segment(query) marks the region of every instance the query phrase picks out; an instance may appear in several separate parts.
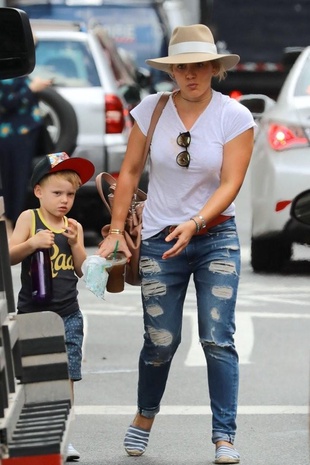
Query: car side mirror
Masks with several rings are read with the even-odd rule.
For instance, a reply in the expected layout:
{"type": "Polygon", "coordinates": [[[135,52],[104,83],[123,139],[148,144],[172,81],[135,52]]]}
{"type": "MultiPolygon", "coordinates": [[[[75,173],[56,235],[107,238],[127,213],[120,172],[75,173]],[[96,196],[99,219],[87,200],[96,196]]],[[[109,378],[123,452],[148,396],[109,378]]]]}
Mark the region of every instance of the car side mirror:
{"type": "Polygon", "coordinates": [[[35,50],[33,36],[29,20],[27,14],[21,10],[13,8],[0,8],[0,79],[6,79],[29,74],[33,71],[35,64],[35,50]]]}
{"type": "Polygon", "coordinates": [[[263,114],[268,110],[275,104],[275,100],[274,100],[267,96],[263,94],[247,94],[238,98],[238,101],[245,106],[250,110],[253,116],[256,121],[260,120],[263,114]]]}
{"type": "Polygon", "coordinates": [[[310,190],[308,190],[301,193],[297,196],[296,196],[291,205],[291,209],[290,213],[293,218],[301,223],[305,225],[309,225],[310,227],[310,190]]]}

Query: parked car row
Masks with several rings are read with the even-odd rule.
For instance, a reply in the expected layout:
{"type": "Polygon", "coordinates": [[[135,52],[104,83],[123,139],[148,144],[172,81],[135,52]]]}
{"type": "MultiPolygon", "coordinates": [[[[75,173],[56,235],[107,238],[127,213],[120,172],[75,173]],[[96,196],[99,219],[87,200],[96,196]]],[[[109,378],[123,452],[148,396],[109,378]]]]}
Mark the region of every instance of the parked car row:
{"type": "MultiPolygon", "coordinates": [[[[115,1],[100,1],[92,2],[77,0],[60,0],[56,2],[23,0],[7,0],[8,6],[21,8],[28,14],[37,41],[36,54],[36,66],[33,74],[53,79],[54,90],[58,93],[59,98],[51,90],[42,94],[41,105],[49,131],[58,149],[66,150],[73,156],[80,156],[91,160],[95,164],[96,172],[108,171],[117,176],[125,153],[129,133],[132,123],[129,112],[146,94],[169,87],[166,74],[146,67],[145,59],[166,54],[171,28],[171,15],[168,16],[163,0],[115,1]],[[68,102],[60,113],[57,100],[61,97],[68,102]],[[77,118],[68,116],[74,112],[77,118]]],[[[100,203],[93,179],[79,190],[75,204],[71,212],[83,225],[85,229],[99,232],[103,224],[109,221],[109,216],[100,203]]],[[[173,0],[174,7],[179,6],[178,17],[186,13],[178,0],[173,0]]],[[[140,188],[147,189],[147,172],[145,172],[140,183],[140,188]]],[[[34,197],[30,194],[29,206],[37,205],[34,197]]]]}
{"type": "Polygon", "coordinates": [[[258,127],[250,169],[251,179],[251,197],[252,217],[251,240],[251,262],[254,272],[275,272],[280,271],[285,262],[292,257],[292,247],[293,243],[310,244],[310,228],[290,216],[291,202],[302,192],[310,189],[310,45],[302,51],[290,71],[283,85],[278,98],[276,102],[261,95],[246,96],[240,100],[254,113],[258,122],[258,127]]]}
{"type": "MultiPolygon", "coordinates": [[[[28,15],[30,19],[51,19],[81,22],[88,22],[94,18],[107,30],[117,45],[128,52],[139,67],[146,68],[145,60],[153,56],[160,56],[167,51],[169,38],[171,30],[169,20],[163,5],[165,0],[98,0],[94,1],[80,0],[59,0],[55,1],[45,0],[36,1],[32,0],[7,0],[7,5],[23,9],[28,15]]],[[[166,73],[150,69],[153,88],[164,79],[166,81],[166,73]]]]}

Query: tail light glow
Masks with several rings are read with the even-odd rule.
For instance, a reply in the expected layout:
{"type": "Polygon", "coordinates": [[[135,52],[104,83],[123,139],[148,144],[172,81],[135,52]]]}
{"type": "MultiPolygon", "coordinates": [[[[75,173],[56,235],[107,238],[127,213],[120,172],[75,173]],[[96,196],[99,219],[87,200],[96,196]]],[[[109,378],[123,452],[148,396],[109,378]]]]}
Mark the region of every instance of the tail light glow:
{"type": "Polygon", "coordinates": [[[302,147],[309,146],[309,141],[302,127],[287,126],[279,124],[271,123],[269,127],[268,134],[268,140],[272,148],[277,151],[285,150],[299,146],[302,147]]]}
{"type": "Polygon", "coordinates": [[[236,99],[237,99],[243,95],[243,93],[239,90],[234,90],[230,92],[229,95],[231,98],[236,99]]]}

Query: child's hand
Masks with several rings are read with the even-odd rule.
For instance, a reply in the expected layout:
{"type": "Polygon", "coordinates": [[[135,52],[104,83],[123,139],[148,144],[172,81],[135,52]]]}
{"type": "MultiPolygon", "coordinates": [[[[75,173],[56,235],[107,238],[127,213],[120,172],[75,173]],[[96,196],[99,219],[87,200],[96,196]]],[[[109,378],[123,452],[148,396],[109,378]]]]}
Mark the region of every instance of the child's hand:
{"type": "Polygon", "coordinates": [[[68,218],[68,225],[67,229],[63,232],[63,235],[67,237],[69,245],[71,246],[76,244],[78,240],[78,225],[77,221],[71,218],[68,218]]]}
{"type": "Polygon", "coordinates": [[[36,249],[49,248],[51,248],[54,244],[54,233],[47,229],[45,230],[41,230],[34,235],[32,239],[33,239],[34,243],[36,249]]]}

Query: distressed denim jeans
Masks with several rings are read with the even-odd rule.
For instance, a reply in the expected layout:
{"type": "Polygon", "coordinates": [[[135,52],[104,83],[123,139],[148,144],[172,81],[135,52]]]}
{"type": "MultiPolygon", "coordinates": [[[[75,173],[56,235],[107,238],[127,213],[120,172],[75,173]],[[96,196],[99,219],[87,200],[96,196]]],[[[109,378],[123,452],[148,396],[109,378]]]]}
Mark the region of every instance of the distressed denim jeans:
{"type": "Polygon", "coordinates": [[[142,242],[140,264],[142,280],[142,297],[144,316],[144,344],[140,354],[139,365],[138,400],[138,410],[142,415],[151,418],[159,412],[160,404],[165,388],[172,359],[181,340],[183,306],[190,278],[193,274],[197,300],[199,338],[206,358],[209,392],[212,414],[212,442],[223,440],[233,443],[235,435],[239,377],[238,358],[234,343],[235,321],[235,308],[240,271],[240,246],[234,218],[214,227],[207,234],[194,236],[179,256],[165,260],[161,258],[164,251],[172,247],[172,242],[165,242],[166,233],[162,232],[142,242]]]}

